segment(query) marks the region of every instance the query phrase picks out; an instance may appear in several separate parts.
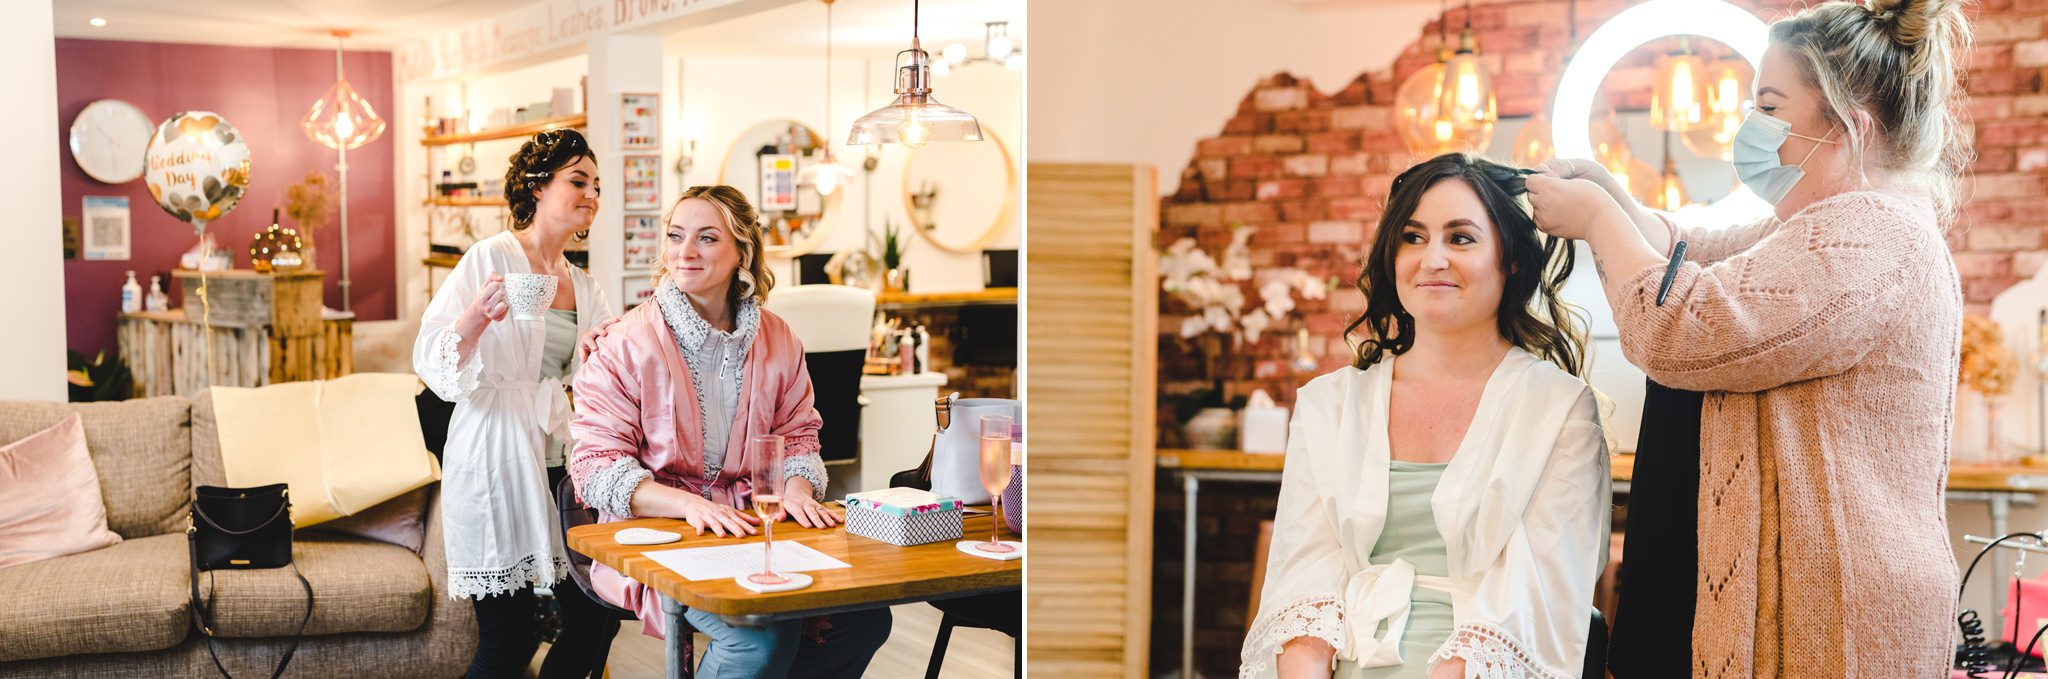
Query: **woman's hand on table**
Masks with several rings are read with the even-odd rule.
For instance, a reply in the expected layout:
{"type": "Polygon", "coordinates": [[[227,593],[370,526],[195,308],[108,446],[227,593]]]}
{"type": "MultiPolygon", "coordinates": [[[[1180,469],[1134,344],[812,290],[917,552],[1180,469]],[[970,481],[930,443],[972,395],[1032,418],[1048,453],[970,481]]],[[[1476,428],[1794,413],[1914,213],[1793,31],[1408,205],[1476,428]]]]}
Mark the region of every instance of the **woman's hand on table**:
{"type": "Polygon", "coordinates": [[[792,517],[799,525],[810,528],[825,528],[839,524],[839,519],[819,503],[815,498],[815,488],[807,478],[795,477],[785,481],[782,510],[776,517],[778,521],[784,516],[792,517]]]}
{"type": "Polygon", "coordinates": [[[678,517],[695,527],[697,536],[704,535],[707,530],[718,537],[752,535],[758,532],[755,526],[761,522],[757,517],[736,508],[719,504],[695,495],[684,495],[678,517]]]}

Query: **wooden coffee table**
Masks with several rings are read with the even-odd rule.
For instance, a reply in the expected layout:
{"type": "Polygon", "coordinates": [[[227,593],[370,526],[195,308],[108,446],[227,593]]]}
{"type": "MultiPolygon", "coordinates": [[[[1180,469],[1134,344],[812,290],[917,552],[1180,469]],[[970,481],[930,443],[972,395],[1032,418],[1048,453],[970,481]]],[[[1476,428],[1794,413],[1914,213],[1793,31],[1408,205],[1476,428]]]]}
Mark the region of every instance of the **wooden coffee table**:
{"type": "MultiPolygon", "coordinates": [[[[777,621],[941,599],[1021,590],[1023,559],[1000,561],[975,557],[959,552],[953,540],[903,547],[847,533],[842,525],[824,529],[805,528],[786,520],[775,525],[776,542],[797,541],[853,567],[805,572],[815,580],[809,588],[790,592],[759,594],[744,589],[731,579],[690,581],[652,560],[645,552],[757,542],[763,539],[760,535],[738,538],[695,535],[695,528],[677,519],[637,519],[572,528],[567,532],[567,547],[652,588],[660,595],[666,630],[682,629],[682,611],[687,608],[713,614],[732,626],[760,627],[777,621]],[[684,539],[674,543],[646,546],[619,545],[613,536],[619,529],[642,527],[681,533],[684,539]]],[[[682,635],[672,635],[665,641],[669,677],[683,677],[682,635]]],[[[965,539],[987,538],[994,517],[983,514],[965,518],[965,539]]],[[[1004,529],[1003,539],[1015,540],[1019,536],[1004,529]]]]}

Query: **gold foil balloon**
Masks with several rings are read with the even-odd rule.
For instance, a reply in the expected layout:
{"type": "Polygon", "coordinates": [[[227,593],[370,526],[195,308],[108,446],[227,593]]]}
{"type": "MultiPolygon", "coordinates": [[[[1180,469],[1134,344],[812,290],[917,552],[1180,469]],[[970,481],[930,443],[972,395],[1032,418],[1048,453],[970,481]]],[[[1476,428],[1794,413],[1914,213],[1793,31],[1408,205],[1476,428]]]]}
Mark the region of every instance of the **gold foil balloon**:
{"type": "Polygon", "coordinates": [[[187,111],[173,115],[159,125],[146,150],[145,180],[153,199],[167,212],[203,232],[206,224],[218,219],[237,205],[246,192],[250,171],[250,152],[238,131],[218,114],[204,111],[187,111]]]}

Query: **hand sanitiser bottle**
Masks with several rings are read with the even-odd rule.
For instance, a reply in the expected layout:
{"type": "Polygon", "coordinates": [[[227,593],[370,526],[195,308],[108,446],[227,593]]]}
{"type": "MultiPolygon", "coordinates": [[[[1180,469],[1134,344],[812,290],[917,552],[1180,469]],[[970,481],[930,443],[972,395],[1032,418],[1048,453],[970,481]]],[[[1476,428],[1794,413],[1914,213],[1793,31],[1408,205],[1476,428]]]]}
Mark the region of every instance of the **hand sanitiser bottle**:
{"type": "Polygon", "coordinates": [[[160,276],[152,275],[150,286],[145,299],[145,310],[153,312],[162,312],[168,310],[168,299],[161,286],[160,276]]]}
{"type": "Polygon", "coordinates": [[[143,293],[135,278],[135,272],[129,269],[126,273],[126,282],[121,288],[121,312],[126,313],[132,313],[140,311],[143,300],[143,293]]]}

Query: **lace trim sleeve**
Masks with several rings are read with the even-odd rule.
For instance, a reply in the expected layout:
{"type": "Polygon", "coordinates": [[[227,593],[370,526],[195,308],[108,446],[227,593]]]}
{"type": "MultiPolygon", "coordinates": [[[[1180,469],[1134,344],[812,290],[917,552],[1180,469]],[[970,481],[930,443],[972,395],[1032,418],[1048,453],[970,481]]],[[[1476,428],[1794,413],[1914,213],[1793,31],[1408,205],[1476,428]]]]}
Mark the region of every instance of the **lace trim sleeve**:
{"type": "Polygon", "coordinates": [[[481,358],[473,353],[468,362],[461,363],[458,348],[462,338],[451,327],[435,338],[431,356],[432,368],[420,377],[441,399],[453,402],[463,401],[477,388],[482,366],[481,358]]]}
{"type": "Polygon", "coordinates": [[[785,479],[792,477],[803,477],[812,483],[814,500],[822,500],[826,497],[827,473],[820,457],[815,454],[802,454],[784,458],[785,479]]]}
{"type": "Polygon", "coordinates": [[[1286,606],[1273,615],[1260,618],[1248,633],[1241,654],[1240,679],[1250,679],[1277,676],[1274,661],[1288,642],[1300,637],[1312,637],[1328,642],[1335,651],[1334,658],[1344,655],[1342,604],[1334,597],[1318,597],[1298,601],[1286,606]]]}
{"type": "Polygon", "coordinates": [[[651,477],[651,473],[631,457],[622,457],[593,474],[582,489],[584,503],[608,516],[623,518],[632,517],[631,500],[641,480],[651,477]]]}
{"type": "Polygon", "coordinates": [[[1439,650],[1429,658],[1429,664],[1432,668],[1439,662],[1453,658],[1462,658],[1467,665],[1466,676],[1484,679],[1570,679],[1572,675],[1543,666],[1519,642],[1502,630],[1491,625],[1469,623],[1457,627],[1439,650]]]}

